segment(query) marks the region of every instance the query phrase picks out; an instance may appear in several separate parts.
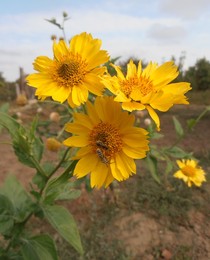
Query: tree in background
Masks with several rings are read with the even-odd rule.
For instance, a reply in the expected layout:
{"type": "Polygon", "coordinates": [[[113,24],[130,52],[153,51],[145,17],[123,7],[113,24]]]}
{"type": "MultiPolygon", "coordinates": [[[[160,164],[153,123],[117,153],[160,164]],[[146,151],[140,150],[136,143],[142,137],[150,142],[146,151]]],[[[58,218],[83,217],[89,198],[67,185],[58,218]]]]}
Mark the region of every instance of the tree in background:
{"type": "Polygon", "coordinates": [[[190,69],[186,70],[184,77],[184,79],[190,82],[192,86],[192,89],[195,90],[203,91],[209,89],[210,89],[210,62],[204,58],[200,58],[202,59],[198,59],[195,65],[188,68],[190,69]]]}
{"type": "Polygon", "coordinates": [[[7,101],[9,101],[15,99],[16,95],[15,90],[15,82],[7,82],[4,78],[1,72],[0,73],[0,100],[7,101]]]}

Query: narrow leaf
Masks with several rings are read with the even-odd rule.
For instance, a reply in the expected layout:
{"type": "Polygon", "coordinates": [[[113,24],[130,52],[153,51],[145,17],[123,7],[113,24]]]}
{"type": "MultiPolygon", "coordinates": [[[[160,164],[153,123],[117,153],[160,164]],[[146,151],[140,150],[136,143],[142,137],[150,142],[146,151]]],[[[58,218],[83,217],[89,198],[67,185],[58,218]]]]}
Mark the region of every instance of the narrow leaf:
{"type": "Polygon", "coordinates": [[[173,147],[169,149],[165,149],[166,154],[170,155],[171,157],[178,158],[190,158],[192,157],[192,153],[188,153],[183,150],[180,148],[176,146],[173,147]]]}
{"type": "Polygon", "coordinates": [[[148,155],[146,159],[147,165],[148,165],[148,169],[149,169],[152,176],[155,180],[156,181],[159,183],[160,183],[160,180],[158,174],[157,163],[157,159],[149,155],[148,155]]]}
{"type": "Polygon", "coordinates": [[[181,125],[181,124],[175,116],[173,116],[173,120],[175,128],[176,133],[178,137],[182,137],[184,135],[184,131],[181,125]]]}

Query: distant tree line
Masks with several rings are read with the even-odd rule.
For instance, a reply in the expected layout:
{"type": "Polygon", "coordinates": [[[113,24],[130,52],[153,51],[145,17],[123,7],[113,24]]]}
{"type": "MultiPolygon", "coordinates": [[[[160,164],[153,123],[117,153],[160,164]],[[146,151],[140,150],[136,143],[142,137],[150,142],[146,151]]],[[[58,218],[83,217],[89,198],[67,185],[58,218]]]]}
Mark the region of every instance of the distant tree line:
{"type": "MultiPolygon", "coordinates": [[[[187,70],[182,69],[184,68],[185,55],[183,53],[178,60],[172,55],[171,61],[172,59],[178,67],[179,71],[179,75],[175,81],[178,82],[182,81],[186,81],[190,82],[193,90],[196,91],[204,91],[210,89],[210,62],[205,58],[201,58],[197,60],[194,66],[190,66],[187,70]]],[[[18,79],[14,82],[7,82],[0,71],[0,100],[8,101],[16,99],[16,90],[17,84],[20,84],[20,79],[18,79]]],[[[109,63],[114,63],[120,65],[125,74],[127,69],[127,64],[131,58],[137,66],[139,60],[138,58],[131,57],[124,61],[118,62],[120,57],[111,59],[106,65],[111,76],[115,75],[115,70],[109,63]]],[[[142,67],[145,68],[148,62],[142,61],[142,67]]]]}

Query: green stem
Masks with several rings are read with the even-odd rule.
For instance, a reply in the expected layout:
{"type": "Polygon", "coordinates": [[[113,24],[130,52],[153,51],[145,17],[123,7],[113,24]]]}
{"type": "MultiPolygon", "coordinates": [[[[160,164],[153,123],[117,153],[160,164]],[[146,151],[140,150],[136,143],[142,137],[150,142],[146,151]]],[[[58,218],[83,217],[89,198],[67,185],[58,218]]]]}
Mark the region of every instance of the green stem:
{"type": "Polygon", "coordinates": [[[63,156],[60,161],[57,165],[48,176],[48,179],[47,182],[51,177],[60,167],[65,160],[68,153],[70,149],[70,148],[71,147],[67,148],[64,154],[63,155],[63,156]]]}
{"type": "Polygon", "coordinates": [[[35,158],[31,156],[31,160],[32,160],[35,166],[35,167],[37,170],[42,176],[46,178],[47,176],[45,172],[39,163],[35,158]]]}
{"type": "Polygon", "coordinates": [[[194,126],[198,123],[203,116],[210,110],[208,106],[195,120],[195,122],[194,126]]]}

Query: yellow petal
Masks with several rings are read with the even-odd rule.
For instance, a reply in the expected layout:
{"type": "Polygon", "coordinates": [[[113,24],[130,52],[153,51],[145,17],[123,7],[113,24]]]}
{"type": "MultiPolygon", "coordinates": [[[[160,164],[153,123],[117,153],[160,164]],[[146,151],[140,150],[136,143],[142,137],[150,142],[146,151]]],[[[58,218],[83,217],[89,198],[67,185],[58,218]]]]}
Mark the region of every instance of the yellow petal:
{"type": "Polygon", "coordinates": [[[34,69],[40,72],[44,72],[47,69],[52,66],[54,62],[52,62],[54,61],[46,56],[40,56],[36,58],[33,64],[34,65],[34,69]]]}
{"type": "Polygon", "coordinates": [[[159,118],[157,114],[150,106],[146,106],[146,108],[148,111],[151,117],[154,121],[156,124],[157,130],[160,131],[160,122],[159,118]]]}
{"type": "Polygon", "coordinates": [[[121,173],[124,179],[128,179],[131,174],[130,168],[128,166],[123,159],[124,157],[122,158],[120,153],[118,153],[115,158],[116,160],[116,164],[117,168],[121,173]]]}
{"type": "Polygon", "coordinates": [[[146,157],[146,151],[150,150],[148,149],[150,148],[146,145],[142,147],[138,148],[140,147],[131,147],[124,144],[122,148],[122,150],[127,156],[132,158],[135,159],[140,159],[146,157]]]}
{"type": "Polygon", "coordinates": [[[91,121],[90,121],[88,116],[84,114],[80,113],[74,113],[73,118],[74,116],[74,120],[78,122],[80,124],[88,128],[88,129],[92,129],[93,127],[93,125],[91,121]]]}
{"type": "Polygon", "coordinates": [[[114,68],[115,69],[117,73],[117,77],[121,80],[125,80],[125,77],[123,73],[122,72],[120,67],[113,64],[111,64],[112,68],[113,66],[114,68]]]}
{"type": "Polygon", "coordinates": [[[106,188],[113,182],[114,178],[111,173],[110,168],[107,175],[107,176],[104,182],[105,188],[106,188]]]}
{"type": "MultiPolygon", "coordinates": [[[[52,99],[56,101],[58,101],[62,103],[68,98],[71,92],[71,88],[61,87],[56,90],[58,91],[54,91],[51,96],[52,96],[52,99]]],[[[46,92],[45,93],[46,95],[46,92]]]]}
{"type": "Polygon", "coordinates": [[[90,129],[87,127],[81,124],[75,123],[67,123],[65,126],[65,131],[79,135],[85,134],[84,133],[84,132],[88,133],[90,129]]]}
{"type": "Polygon", "coordinates": [[[94,106],[90,103],[92,102],[87,101],[86,105],[87,113],[91,120],[93,126],[94,125],[95,125],[99,123],[100,121],[100,120],[94,106]]]}
{"type": "Polygon", "coordinates": [[[129,169],[130,172],[135,174],[136,172],[136,165],[133,159],[129,157],[125,154],[122,152],[121,151],[120,155],[124,163],[125,164],[126,164],[129,169]]]}
{"type": "Polygon", "coordinates": [[[88,58],[88,67],[86,68],[91,69],[107,62],[108,62],[109,58],[109,56],[107,52],[108,51],[102,50],[101,50],[93,56],[88,58]]]}
{"type": "Polygon", "coordinates": [[[137,134],[130,134],[123,136],[122,141],[123,139],[123,142],[129,146],[133,147],[137,147],[144,146],[148,144],[148,140],[147,142],[146,137],[147,136],[141,135],[139,133],[137,134]]]}
{"type": "Polygon", "coordinates": [[[90,92],[91,92],[96,95],[101,96],[102,94],[102,92],[104,88],[103,82],[102,84],[100,77],[97,75],[92,73],[88,73],[85,78],[84,84],[90,92]]]}
{"type": "Polygon", "coordinates": [[[84,136],[80,135],[81,136],[74,136],[70,137],[63,141],[63,144],[67,146],[74,147],[83,147],[87,145],[88,145],[88,138],[85,134],[84,136]]]}
{"type": "Polygon", "coordinates": [[[137,76],[140,77],[142,73],[142,64],[140,60],[138,64],[137,76]]]}
{"type": "Polygon", "coordinates": [[[127,72],[126,79],[128,79],[134,77],[136,74],[137,73],[136,66],[133,62],[132,58],[129,63],[127,65],[127,72]]]}
{"type": "Polygon", "coordinates": [[[115,163],[116,162],[111,162],[110,165],[111,173],[114,178],[119,181],[123,181],[124,178],[123,177],[121,173],[118,169],[115,163]]]}
{"type": "Polygon", "coordinates": [[[75,155],[76,160],[81,158],[85,156],[90,153],[92,153],[92,150],[90,146],[87,146],[83,147],[80,149],[79,150],[76,155],[76,157],[75,155]]]}
{"type": "Polygon", "coordinates": [[[98,159],[95,154],[89,154],[79,160],[74,170],[74,176],[75,174],[77,178],[79,178],[83,177],[94,170],[98,162],[98,159]]]}
{"type": "Polygon", "coordinates": [[[68,53],[68,49],[66,43],[62,40],[57,43],[56,42],[55,40],[53,46],[53,51],[55,59],[60,60],[62,57],[63,56],[67,54],[68,53]]]}
{"type": "Polygon", "coordinates": [[[109,169],[108,168],[104,163],[98,162],[97,166],[95,168],[91,173],[91,177],[90,178],[91,182],[91,186],[92,188],[95,187],[99,188],[102,187],[107,178],[108,173],[109,169]]]}

